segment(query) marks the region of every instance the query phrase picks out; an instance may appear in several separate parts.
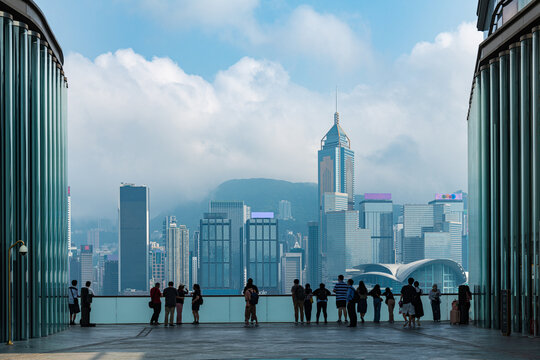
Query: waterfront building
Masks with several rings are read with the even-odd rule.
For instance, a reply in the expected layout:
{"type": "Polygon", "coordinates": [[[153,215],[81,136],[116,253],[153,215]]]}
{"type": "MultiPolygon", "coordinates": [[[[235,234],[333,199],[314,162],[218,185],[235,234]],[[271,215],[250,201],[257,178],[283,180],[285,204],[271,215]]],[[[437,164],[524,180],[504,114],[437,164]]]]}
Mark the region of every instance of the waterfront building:
{"type": "Polygon", "coordinates": [[[393,226],[394,239],[395,259],[395,263],[403,263],[403,223],[398,223],[393,226]]]}
{"type": "Polygon", "coordinates": [[[307,222],[308,230],[308,237],[307,248],[308,256],[306,268],[307,270],[307,281],[313,284],[319,284],[322,280],[321,253],[320,245],[319,240],[319,222],[307,222]]]}
{"type": "Polygon", "coordinates": [[[373,251],[372,256],[372,262],[377,263],[395,263],[395,257],[393,231],[393,206],[390,193],[366,193],[363,200],[358,204],[359,216],[359,224],[360,228],[371,230],[372,247],[373,251]]]}
{"type": "Polygon", "coordinates": [[[63,68],[64,59],[62,51],[43,13],[32,0],[1,0],[0,5],[0,71],[2,79],[0,93],[0,185],[0,273],[0,334],[0,340],[6,342],[8,335],[8,326],[12,326],[14,340],[45,336],[66,328],[67,302],[68,251],[67,146],[67,81],[63,68]],[[19,245],[12,249],[11,265],[7,263],[9,246],[22,239],[29,250],[25,258],[18,253],[19,245]],[[8,265],[12,271],[12,298],[8,300],[8,265]],[[12,304],[12,323],[8,324],[8,301],[12,304]]]}
{"type": "Polygon", "coordinates": [[[239,294],[242,290],[233,286],[234,280],[239,274],[232,274],[232,264],[233,260],[232,253],[232,220],[227,218],[227,213],[205,213],[203,219],[200,220],[200,224],[199,249],[200,253],[198,274],[197,279],[199,284],[206,294],[239,294]]]}
{"type": "Polygon", "coordinates": [[[538,325],[540,321],[540,269],[539,265],[540,249],[539,229],[540,217],[540,104],[540,51],[540,1],[499,1],[479,0],[477,29],[484,31],[485,39],[479,46],[469,104],[467,123],[468,127],[469,191],[469,282],[472,290],[478,294],[475,298],[475,314],[480,326],[498,328],[509,323],[513,332],[538,335],[538,325]],[[501,311],[503,300],[509,307],[501,311]]]}
{"type": "Polygon", "coordinates": [[[246,258],[247,278],[252,278],[259,289],[264,291],[269,294],[279,294],[279,264],[278,241],[278,221],[268,214],[263,217],[259,217],[253,211],[252,219],[248,219],[246,225],[246,258]]]}
{"type": "Polygon", "coordinates": [[[250,217],[251,208],[242,201],[210,201],[209,208],[210,213],[222,213],[226,214],[226,219],[230,219],[231,228],[230,249],[231,253],[230,268],[231,283],[227,287],[233,288],[239,291],[243,289],[244,283],[244,261],[245,246],[244,241],[245,223],[250,217]]]}
{"type": "Polygon", "coordinates": [[[138,185],[123,183],[120,187],[119,224],[119,275],[120,291],[122,292],[127,289],[138,291],[148,291],[149,281],[150,277],[148,273],[149,237],[149,188],[145,185],[138,185]]]}
{"type": "Polygon", "coordinates": [[[104,269],[103,282],[102,295],[109,296],[114,296],[118,295],[119,288],[118,287],[118,262],[117,257],[113,258],[112,256],[107,256],[104,263],[104,269]]]}
{"type": "Polygon", "coordinates": [[[455,193],[451,194],[436,194],[436,199],[428,203],[434,206],[434,231],[442,231],[449,232],[451,236],[451,246],[450,253],[445,255],[445,258],[448,258],[462,264],[463,254],[462,248],[463,244],[464,229],[463,227],[465,214],[464,207],[464,203],[462,197],[462,193],[455,193]]]}
{"type": "Polygon", "coordinates": [[[402,286],[407,284],[408,277],[412,277],[419,282],[420,286],[424,293],[429,293],[433,284],[437,284],[441,293],[456,293],[459,285],[464,284],[467,280],[465,272],[461,265],[449,259],[423,259],[407,264],[362,264],[354,267],[355,270],[348,272],[348,276],[352,277],[355,282],[364,281],[368,288],[372,288],[375,284],[379,284],[382,289],[389,287],[396,294],[401,290],[402,286]]]}

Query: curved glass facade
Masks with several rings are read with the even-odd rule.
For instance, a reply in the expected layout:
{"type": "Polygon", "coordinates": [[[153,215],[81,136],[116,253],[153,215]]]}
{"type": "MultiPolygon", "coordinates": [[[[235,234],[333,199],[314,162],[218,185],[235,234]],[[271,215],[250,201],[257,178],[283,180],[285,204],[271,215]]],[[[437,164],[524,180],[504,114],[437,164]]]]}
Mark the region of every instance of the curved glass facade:
{"type": "MultiPolygon", "coordinates": [[[[539,308],[540,274],[538,265],[539,247],[540,193],[540,106],[538,99],[540,92],[540,28],[530,28],[516,40],[510,42],[484,61],[476,75],[474,81],[468,120],[469,186],[469,219],[470,259],[470,286],[480,296],[475,303],[479,326],[501,328],[501,290],[510,290],[510,305],[509,320],[513,331],[527,334],[537,332],[539,308]]],[[[498,35],[504,36],[503,27],[498,35]]]]}
{"type": "Polygon", "coordinates": [[[0,339],[6,342],[8,335],[8,267],[11,266],[12,280],[11,305],[12,315],[12,338],[17,340],[48,335],[65,328],[68,321],[67,303],[67,234],[66,109],[67,82],[61,64],[39,32],[29,30],[28,24],[13,20],[19,15],[0,11],[0,150],[0,177],[1,181],[0,198],[0,306],[0,339]],[[18,240],[23,240],[28,248],[28,254],[24,257],[18,254],[17,247],[12,249],[12,263],[8,264],[8,247],[18,240]]]}

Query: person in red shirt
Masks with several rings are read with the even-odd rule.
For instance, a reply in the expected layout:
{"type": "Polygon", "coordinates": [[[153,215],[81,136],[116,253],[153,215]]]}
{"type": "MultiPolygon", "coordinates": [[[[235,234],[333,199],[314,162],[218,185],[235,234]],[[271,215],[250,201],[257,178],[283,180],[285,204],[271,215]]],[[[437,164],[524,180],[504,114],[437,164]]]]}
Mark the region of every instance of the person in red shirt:
{"type": "Polygon", "coordinates": [[[153,314],[151,318],[150,325],[159,325],[158,319],[161,311],[161,300],[162,294],[160,290],[160,283],[156,283],[154,287],[151,289],[150,294],[153,311],[153,314]]]}

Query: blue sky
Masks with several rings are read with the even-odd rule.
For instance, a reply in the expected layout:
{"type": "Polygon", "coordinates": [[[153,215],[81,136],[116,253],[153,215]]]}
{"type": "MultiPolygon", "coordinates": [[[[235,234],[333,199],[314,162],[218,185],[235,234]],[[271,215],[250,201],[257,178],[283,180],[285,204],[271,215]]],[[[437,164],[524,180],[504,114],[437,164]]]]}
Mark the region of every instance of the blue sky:
{"type": "Polygon", "coordinates": [[[296,181],[317,182],[317,151],[321,140],[333,123],[335,87],[339,87],[339,117],[355,152],[355,192],[392,192],[395,203],[423,203],[432,199],[435,193],[467,188],[466,114],[477,49],[483,35],[475,29],[476,0],[433,1],[395,1],[133,0],[37,0],[64,50],[66,74],[69,80],[68,108],[69,124],[69,180],[72,192],[74,217],[94,216],[115,217],[119,182],[147,183],[150,187],[154,216],[184,201],[200,199],[220,183],[229,179],[262,177],[296,181]]]}
{"type": "MultiPolygon", "coordinates": [[[[336,74],[331,71],[331,76],[320,76],[320,67],[306,65],[310,60],[310,56],[300,56],[283,52],[277,53],[255,46],[247,46],[231,40],[229,36],[221,34],[222,28],[206,26],[193,22],[184,25],[171,23],[165,14],[154,14],[147,8],[156,6],[151,1],[125,0],[37,0],[38,4],[45,13],[65,53],[76,52],[92,59],[101,54],[129,47],[146,58],[159,57],[168,57],[179,64],[187,73],[197,74],[211,82],[217,72],[232,65],[244,56],[261,57],[282,63],[295,82],[323,91],[334,88],[331,77],[335,77],[333,82],[347,88],[363,77],[370,77],[371,73],[361,68],[354,73],[336,74]]],[[[334,15],[349,26],[359,37],[366,40],[373,49],[378,61],[388,65],[396,58],[409,51],[418,42],[432,40],[438,33],[454,30],[460,23],[476,21],[476,0],[463,0],[361,1],[357,0],[337,1],[322,0],[314,1],[301,1],[265,0],[254,6],[253,15],[261,27],[284,22],[298,6],[309,6],[318,13],[334,15]]],[[[174,1],[163,0],[175,7],[174,1]]]]}

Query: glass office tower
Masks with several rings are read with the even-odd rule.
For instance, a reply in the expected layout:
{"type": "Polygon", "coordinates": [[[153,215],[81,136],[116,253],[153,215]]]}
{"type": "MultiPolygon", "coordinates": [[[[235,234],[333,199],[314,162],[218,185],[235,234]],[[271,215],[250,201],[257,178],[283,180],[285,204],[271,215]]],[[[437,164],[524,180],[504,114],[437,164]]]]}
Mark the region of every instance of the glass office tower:
{"type": "Polygon", "coordinates": [[[247,277],[253,279],[260,291],[265,291],[269,294],[279,294],[278,277],[279,254],[278,245],[278,224],[277,219],[266,217],[264,218],[257,218],[249,219],[246,224],[246,259],[247,277]]]}
{"type": "Polygon", "coordinates": [[[540,32],[540,1],[508,1],[495,3],[485,0],[480,0],[478,6],[478,29],[485,31],[485,40],[480,44],[471,93],[468,118],[469,194],[469,257],[470,287],[478,294],[474,304],[479,326],[508,329],[508,323],[513,332],[538,334],[540,281],[539,262],[540,182],[540,32]],[[509,296],[505,296],[501,290],[509,290],[509,296]]]}
{"type": "Polygon", "coordinates": [[[62,330],[68,322],[67,305],[68,256],[67,247],[67,178],[66,163],[67,81],[63,69],[63,54],[43,14],[33,1],[1,0],[0,5],[0,214],[0,317],[0,340],[6,342],[8,335],[8,326],[12,326],[14,340],[43,336],[62,330]],[[12,249],[12,263],[8,264],[8,248],[18,240],[23,240],[28,248],[28,256],[20,257],[16,247],[12,249]],[[12,323],[8,324],[8,265],[12,271],[12,323]]]}
{"type": "Polygon", "coordinates": [[[371,236],[373,244],[373,258],[371,262],[389,264],[395,262],[395,257],[393,233],[393,206],[390,193],[366,193],[363,200],[358,204],[359,216],[359,224],[360,228],[371,229],[371,236]]]}
{"type": "Polygon", "coordinates": [[[148,263],[149,249],[149,188],[145,185],[121,184],[120,189],[119,224],[119,292],[130,291],[147,292],[149,285],[148,263]]]}
{"type": "Polygon", "coordinates": [[[237,276],[231,272],[233,256],[232,255],[232,221],[227,218],[227,213],[205,213],[204,218],[200,220],[200,229],[199,242],[198,246],[200,253],[198,274],[197,278],[204,294],[240,294],[241,290],[233,286],[233,280],[237,276]]]}

